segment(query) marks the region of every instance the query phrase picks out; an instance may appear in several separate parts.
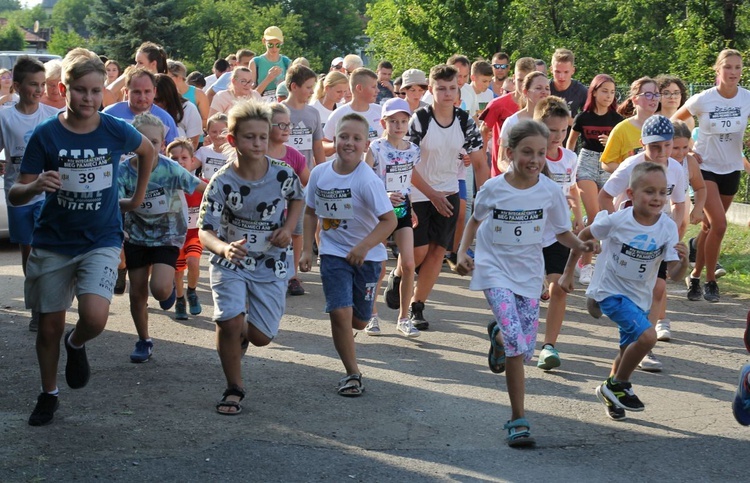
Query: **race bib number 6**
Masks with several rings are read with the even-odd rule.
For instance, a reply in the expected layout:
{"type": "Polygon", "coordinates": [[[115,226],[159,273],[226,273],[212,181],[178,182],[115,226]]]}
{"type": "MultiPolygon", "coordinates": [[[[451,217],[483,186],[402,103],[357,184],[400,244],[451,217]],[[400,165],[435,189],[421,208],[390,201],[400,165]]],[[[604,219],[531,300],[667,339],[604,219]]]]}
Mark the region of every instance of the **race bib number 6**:
{"type": "Polygon", "coordinates": [[[510,245],[529,245],[542,243],[543,237],[543,229],[544,218],[543,209],[514,211],[495,209],[493,211],[492,228],[493,226],[492,238],[493,244],[510,245]]]}

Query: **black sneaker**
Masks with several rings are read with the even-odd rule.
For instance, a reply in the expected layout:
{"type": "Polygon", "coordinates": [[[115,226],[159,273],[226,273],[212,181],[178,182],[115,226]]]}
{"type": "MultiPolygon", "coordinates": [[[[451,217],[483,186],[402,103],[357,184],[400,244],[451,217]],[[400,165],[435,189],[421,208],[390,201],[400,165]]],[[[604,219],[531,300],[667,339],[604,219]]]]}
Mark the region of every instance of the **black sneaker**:
{"type": "Polygon", "coordinates": [[[423,302],[413,302],[409,311],[409,317],[414,327],[421,331],[424,330],[428,330],[429,326],[429,322],[425,320],[423,316],[424,304],[423,302]]]}
{"type": "Polygon", "coordinates": [[[71,329],[66,335],[64,339],[64,344],[67,354],[67,359],[65,373],[66,381],[69,387],[73,389],[84,388],[87,384],[90,377],[90,369],[86,354],[85,346],[79,349],[75,349],[69,346],[69,339],[74,329],[71,329]]]}
{"type": "Polygon", "coordinates": [[[605,406],[605,410],[606,414],[610,419],[615,420],[622,420],[626,419],[626,411],[623,409],[612,404],[603,394],[601,390],[601,386],[597,386],[595,393],[600,402],[602,402],[605,406]]]}
{"type": "Polygon", "coordinates": [[[711,302],[719,302],[720,298],[718,285],[717,285],[716,281],[707,281],[704,286],[704,292],[703,297],[706,301],[711,302]]]}
{"type": "Polygon", "coordinates": [[[696,262],[696,255],[697,251],[696,246],[696,238],[690,238],[688,243],[689,251],[689,263],[690,263],[694,266],[696,262]]]}
{"type": "Polygon", "coordinates": [[[394,311],[400,309],[400,291],[401,277],[394,276],[394,270],[392,270],[389,275],[386,287],[384,292],[384,296],[387,306],[394,311]]]}
{"type": "Polygon", "coordinates": [[[687,296],[688,300],[693,301],[699,301],[703,296],[703,291],[701,287],[699,278],[693,278],[689,276],[686,279],[686,283],[688,287],[687,296]]]}
{"type": "Polygon", "coordinates": [[[601,393],[614,405],[624,410],[628,410],[638,412],[643,411],[645,407],[638,397],[633,392],[631,383],[627,382],[621,382],[613,383],[610,376],[600,387],[601,393]]]}
{"type": "Polygon", "coordinates": [[[36,405],[27,423],[32,426],[41,426],[46,425],[52,422],[54,416],[54,412],[58,409],[59,405],[58,396],[42,392],[38,397],[36,405]]]}

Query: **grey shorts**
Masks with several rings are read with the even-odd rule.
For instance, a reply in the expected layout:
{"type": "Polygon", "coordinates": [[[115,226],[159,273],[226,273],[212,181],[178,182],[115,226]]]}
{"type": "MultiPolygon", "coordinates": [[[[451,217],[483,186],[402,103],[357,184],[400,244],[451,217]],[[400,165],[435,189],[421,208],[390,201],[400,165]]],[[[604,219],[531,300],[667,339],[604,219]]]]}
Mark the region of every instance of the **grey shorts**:
{"type": "Polygon", "coordinates": [[[601,189],[610,176],[610,173],[602,169],[600,159],[602,153],[597,152],[584,149],[581,149],[578,158],[577,181],[582,181],[586,180],[593,181],[597,184],[598,188],[601,189]]]}
{"type": "Polygon", "coordinates": [[[75,256],[66,255],[39,248],[32,248],[28,261],[24,288],[26,308],[45,313],[65,311],[71,307],[73,296],[79,297],[84,294],[96,294],[111,302],[115,283],[117,278],[117,268],[120,262],[120,247],[106,247],[97,249],[75,256]]]}
{"type": "Polygon", "coordinates": [[[278,333],[281,318],[285,310],[287,280],[276,279],[266,282],[252,281],[236,271],[212,264],[209,270],[214,306],[213,320],[217,322],[231,319],[241,314],[246,314],[246,322],[251,324],[269,338],[273,339],[278,333]]]}

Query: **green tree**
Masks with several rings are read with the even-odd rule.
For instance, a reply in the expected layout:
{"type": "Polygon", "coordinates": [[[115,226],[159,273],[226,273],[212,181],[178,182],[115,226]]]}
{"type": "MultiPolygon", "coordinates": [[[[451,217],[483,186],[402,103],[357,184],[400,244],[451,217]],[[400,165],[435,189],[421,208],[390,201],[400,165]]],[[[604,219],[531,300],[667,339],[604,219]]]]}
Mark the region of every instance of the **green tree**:
{"type": "Polygon", "coordinates": [[[183,17],[188,4],[183,0],[94,0],[91,6],[91,14],[87,17],[86,24],[92,34],[98,38],[107,56],[121,60],[132,59],[137,48],[143,41],[151,41],[162,45],[171,56],[180,56],[185,39],[181,23],[175,20],[183,17]]]}
{"type": "Polygon", "coordinates": [[[82,36],[88,36],[88,30],[86,27],[86,18],[89,14],[91,10],[91,2],[88,0],[61,0],[53,7],[50,22],[51,26],[58,30],[73,31],[82,36]]]}
{"type": "Polygon", "coordinates": [[[0,0],[0,12],[10,11],[21,10],[21,5],[19,0],[0,0]]]}
{"type": "Polygon", "coordinates": [[[415,47],[406,31],[398,21],[399,10],[393,0],[383,0],[367,5],[367,15],[370,19],[367,25],[366,34],[370,37],[372,49],[370,53],[375,60],[388,60],[394,64],[394,74],[398,75],[408,68],[419,68],[427,71],[434,63],[430,57],[415,47]]]}
{"type": "Polygon", "coordinates": [[[8,18],[9,23],[13,23],[16,25],[28,28],[33,27],[35,21],[40,21],[40,26],[44,27],[48,25],[48,16],[40,4],[30,9],[23,9],[10,11],[4,13],[4,16],[8,18]]]}
{"type": "Polygon", "coordinates": [[[24,50],[25,46],[25,40],[24,35],[21,31],[15,24],[9,23],[0,30],[0,50],[24,50]]]}
{"type": "Polygon", "coordinates": [[[69,32],[63,29],[59,29],[54,31],[48,44],[48,49],[50,53],[63,56],[76,47],[82,47],[89,48],[88,41],[75,31],[71,31],[69,32]]]}

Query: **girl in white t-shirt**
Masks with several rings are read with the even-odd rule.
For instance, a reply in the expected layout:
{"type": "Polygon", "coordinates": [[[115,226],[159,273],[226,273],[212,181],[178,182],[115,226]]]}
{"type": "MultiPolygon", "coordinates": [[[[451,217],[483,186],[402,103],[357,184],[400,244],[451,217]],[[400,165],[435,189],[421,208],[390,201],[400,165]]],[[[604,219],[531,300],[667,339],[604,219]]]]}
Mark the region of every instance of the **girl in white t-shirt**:
{"type": "Polygon", "coordinates": [[[319,112],[321,121],[321,129],[322,129],[333,111],[343,103],[343,99],[348,89],[348,79],[346,75],[336,71],[331,71],[325,75],[325,77],[319,81],[316,86],[315,92],[311,100],[311,105],[319,112]]]}
{"type": "MultiPolygon", "coordinates": [[[[576,184],[576,173],[578,165],[578,158],[574,152],[562,147],[570,120],[570,112],[565,100],[556,96],[550,96],[537,103],[534,114],[535,120],[544,123],[550,132],[547,148],[546,159],[547,176],[555,182],[562,190],[574,215],[575,233],[583,229],[580,197],[576,184]]],[[[558,286],[558,281],[564,270],[570,251],[556,239],[555,234],[548,226],[544,233],[543,248],[544,262],[546,277],[549,287],[547,294],[549,301],[543,346],[536,366],[544,370],[549,370],[560,366],[561,361],[555,345],[560,332],[566,310],[567,294],[558,286]]]]}
{"type": "Polygon", "coordinates": [[[549,80],[544,73],[533,71],[524,77],[522,92],[522,103],[526,103],[524,107],[506,119],[503,124],[500,134],[500,154],[502,159],[501,163],[503,170],[506,170],[510,160],[504,157],[505,150],[508,146],[508,137],[512,127],[522,120],[529,120],[533,118],[534,109],[537,103],[546,97],[550,95],[550,91],[549,80]]]}
{"type": "Polygon", "coordinates": [[[719,55],[714,66],[717,76],[717,86],[690,97],[683,107],[682,106],[672,118],[683,121],[695,116],[698,120],[699,128],[698,138],[693,149],[702,158],[701,171],[706,184],[707,196],[704,210],[706,221],[696,240],[697,250],[695,266],[687,281],[689,300],[699,300],[701,296],[709,302],[718,302],[720,298],[716,270],[722,242],[727,226],[726,213],[738,189],[743,166],[742,144],[750,113],[750,91],[739,86],[743,67],[740,51],[725,48],[719,55]],[[701,290],[700,279],[703,267],[707,267],[705,286],[701,290]]]}
{"type": "Polygon", "coordinates": [[[555,182],[540,173],[544,167],[549,135],[547,127],[535,121],[523,120],[510,131],[505,154],[510,161],[512,169],[486,182],[478,193],[474,205],[475,210],[466,227],[459,251],[457,271],[464,276],[474,270],[470,286],[471,290],[483,290],[495,317],[487,328],[491,344],[488,357],[491,372],[502,373],[507,368],[507,386],[512,412],[511,418],[504,426],[508,431],[507,443],[513,447],[534,445],[529,423],[524,416],[524,362],[533,358],[539,315],[539,289],[543,281],[544,261],[542,252],[545,229],[550,229],[565,247],[591,252],[596,246],[595,242],[582,243],[570,230],[569,214],[564,193],[555,182]],[[467,251],[476,236],[475,260],[469,258],[467,251]]]}

